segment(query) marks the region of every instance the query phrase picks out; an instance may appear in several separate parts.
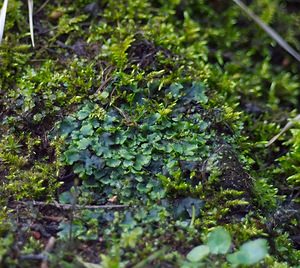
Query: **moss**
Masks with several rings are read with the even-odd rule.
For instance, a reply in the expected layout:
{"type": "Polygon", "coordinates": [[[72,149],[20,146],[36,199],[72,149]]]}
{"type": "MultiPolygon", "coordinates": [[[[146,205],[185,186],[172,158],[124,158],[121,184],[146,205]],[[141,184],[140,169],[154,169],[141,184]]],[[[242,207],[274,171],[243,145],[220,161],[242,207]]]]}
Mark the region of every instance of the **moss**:
{"type": "MultiPolygon", "coordinates": [[[[232,246],[237,248],[244,242],[259,237],[268,238],[271,254],[260,264],[272,267],[290,267],[297,264],[299,243],[297,236],[299,232],[299,160],[299,132],[297,126],[269,148],[265,148],[266,141],[275,135],[288,118],[296,114],[299,107],[299,66],[275,44],[232,3],[200,0],[176,1],[120,0],[116,1],[62,0],[49,3],[35,14],[35,32],[37,47],[32,50],[26,24],[26,6],[19,1],[11,0],[9,6],[4,42],[0,47],[0,203],[10,208],[0,218],[7,228],[1,233],[0,264],[13,267],[23,255],[41,250],[23,220],[17,233],[14,227],[18,213],[16,203],[30,200],[55,201],[85,205],[120,203],[131,205],[118,211],[74,210],[66,213],[52,207],[48,212],[65,218],[64,222],[51,221],[44,206],[24,208],[23,219],[45,225],[55,226],[55,231],[46,233],[59,237],[50,260],[51,266],[80,265],[80,260],[73,257],[75,251],[87,262],[102,262],[103,266],[131,266],[145,260],[149,266],[177,267],[185,262],[185,254],[195,246],[201,244],[210,230],[217,225],[224,225],[234,238],[232,246]],[[165,252],[151,260],[153,252],[165,252]]],[[[251,1],[250,7],[296,48],[300,47],[298,35],[299,9],[284,1],[264,1],[251,1]]],[[[206,265],[229,267],[224,257],[208,258],[206,265]]],[[[35,7],[40,7],[45,2],[36,0],[35,7]]],[[[43,233],[43,240],[49,238],[43,233]]]]}

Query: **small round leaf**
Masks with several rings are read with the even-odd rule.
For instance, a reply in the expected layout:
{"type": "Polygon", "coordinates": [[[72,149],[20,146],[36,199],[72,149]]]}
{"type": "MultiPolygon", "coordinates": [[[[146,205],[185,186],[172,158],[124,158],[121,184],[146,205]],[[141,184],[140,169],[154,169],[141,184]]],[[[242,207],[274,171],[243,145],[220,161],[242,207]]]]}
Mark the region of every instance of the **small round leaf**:
{"type": "Polygon", "coordinates": [[[211,254],[223,254],[227,253],[230,247],[231,243],[231,237],[228,231],[222,227],[218,227],[212,231],[208,236],[208,238],[207,245],[209,246],[211,254]]]}
{"type": "Polygon", "coordinates": [[[268,253],[268,245],[266,240],[264,239],[258,239],[244,243],[238,251],[234,253],[227,256],[227,260],[233,264],[238,265],[252,265],[259,262],[260,261],[265,258],[268,253]]]}
{"type": "Polygon", "coordinates": [[[192,249],[187,255],[187,259],[192,262],[198,262],[202,260],[204,258],[209,255],[210,251],[209,247],[205,245],[201,245],[192,249]]]}

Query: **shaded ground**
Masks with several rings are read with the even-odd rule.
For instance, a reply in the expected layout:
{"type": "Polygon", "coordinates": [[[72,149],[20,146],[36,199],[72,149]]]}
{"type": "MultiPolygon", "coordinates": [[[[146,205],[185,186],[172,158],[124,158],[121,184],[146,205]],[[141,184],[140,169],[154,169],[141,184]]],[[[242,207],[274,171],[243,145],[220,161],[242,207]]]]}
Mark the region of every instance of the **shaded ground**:
{"type": "MultiPolygon", "coordinates": [[[[216,1],[92,1],[86,0],[45,2],[36,0],[35,28],[36,48],[31,49],[26,20],[26,4],[12,0],[9,7],[4,42],[0,49],[0,201],[3,208],[0,214],[0,267],[89,267],[87,262],[101,264],[102,267],[195,267],[186,260],[186,254],[194,247],[205,242],[208,232],[217,226],[224,226],[233,236],[232,250],[237,249],[242,243],[260,237],[267,238],[270,247],[269,254],[258,267],[296,267],[299,259],[299,148],[297,126],[268,149],[264,146],[299,109],[299,65],[275,44],[232,3],[216,1]]],[[[265,1],[247,1],[249,6],[298,50],[299,48],[299,4],[295,1],[265,1]]],[[[231,267],[225,256],[210,256],[202,262],[205,267],[220,266],[231,267]]]]}

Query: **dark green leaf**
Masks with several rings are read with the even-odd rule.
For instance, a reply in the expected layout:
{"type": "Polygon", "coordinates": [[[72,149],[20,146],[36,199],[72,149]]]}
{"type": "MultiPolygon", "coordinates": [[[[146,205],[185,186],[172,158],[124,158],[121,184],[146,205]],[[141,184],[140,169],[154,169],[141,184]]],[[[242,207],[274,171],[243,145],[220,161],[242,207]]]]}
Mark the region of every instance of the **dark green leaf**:
{"type": "Polygon", "coordinates": [[[83,138],[77,142],[78,146],[78,149],[83,150],[85,150],[91,143],[92,142],[91,139],[85,138],[83,138]]]}
{"type": "Polygon", "coordinates": [[[185,213],[188,213],[189,217],[192,217],[193,211],[193,206],[195,209],[195,216],[197,217],[200,213],[200,209],[204,206],[204,202],[202,200],[189,197],[181,199],[179,199],[176,203],[175,216],[177,217],[184,216],[185,213]]]}
{"type": "Polygon", "coordinates": [[[194,101],[198,103],[203,103],[203,104],[207,103],[208,99],[206,95],[205,94],[205,88],[203,84],[199,82],[193,82],[192,86],[186,91],[186,95],[183,99],[184,103],[189,103],[192,101],[194,101]]]}
{"type": "Polygon", "coordinates": [[[93,131],[93,126],[89,124],[85,124],[87,125],[83,125],[80,129],[80,133],[85,136],[89,136],[93,134],[94,130],[93,131]]]}
{"type": "Polygon", "coordinates": [[[171,84],[171,85],[167,91],[167,93],[170,92],[174,98],[178,98],[180,94],[180,90],[184,88],[183,87],[181,84],[177,83],[175,83],[171,84]]]}
{"type": "Polygon", "coordinates": [[[107,159],[106,161],[106,165],[110,167],[117,167],[121,164],[121,160],[115,159],[107,159]]]}
{"type": "Polygon", "coordinates": [[[79,160],[80,160],[80,154],[77,150],[71,149],[66,151],[65,150],[64,155],[65,159],[67,163],[71,165],[75,162],[79,160]]]}
{"type": "Polygon", "coordinates": [[[73,130],[77,128],[78,124],[73,117],[69,116],[68,116],[60,123],[59,128],[59,134],[62,136],[66,136],[72,132],[73,130]]]}

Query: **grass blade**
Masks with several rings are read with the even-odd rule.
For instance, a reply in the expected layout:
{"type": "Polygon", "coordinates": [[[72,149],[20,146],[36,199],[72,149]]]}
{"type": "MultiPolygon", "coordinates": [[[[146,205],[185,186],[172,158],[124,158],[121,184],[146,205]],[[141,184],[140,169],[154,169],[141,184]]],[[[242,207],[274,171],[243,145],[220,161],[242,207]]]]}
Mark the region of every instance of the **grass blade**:
{"type": "Polygon", "coordinates": [[[33,21],[33,0],[28,0],[28,5],[29,17],[29,21],[30,29],[31,39],[33,47],[35,46],[34,40],[34,36],[33,21]]]}
{"type": "Polygon", "coordinates": [[[4,0],[4,2],[0,12],[0,44],[1,44],[3,36],[5,23],[6,16],[7,10],[8,0],[4,0]]]}
{"type": "Polygon", "coordinates": [[[279,137],[293,126],[296,122],[300,122],[300,114],[297,116],[285,125],[280,132],[269,141],[266,146],[267,147],[274,143],[279,137]]]}
{"type": "Polygon", "coordinates": [[[280,35],[269,26],[266,24],[248,8],[242,1],[238,0],[233,0],[244,12],[262,28],[270,37],[274,40],[284,49],[298,61],[300,62],[300,54],[285,41],[280,35]]]}

